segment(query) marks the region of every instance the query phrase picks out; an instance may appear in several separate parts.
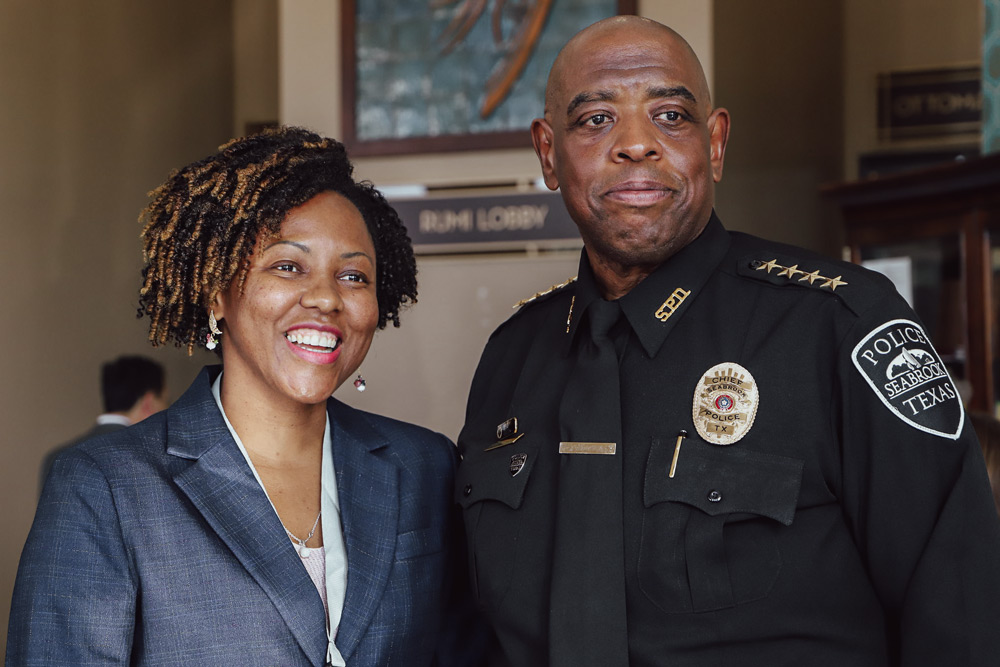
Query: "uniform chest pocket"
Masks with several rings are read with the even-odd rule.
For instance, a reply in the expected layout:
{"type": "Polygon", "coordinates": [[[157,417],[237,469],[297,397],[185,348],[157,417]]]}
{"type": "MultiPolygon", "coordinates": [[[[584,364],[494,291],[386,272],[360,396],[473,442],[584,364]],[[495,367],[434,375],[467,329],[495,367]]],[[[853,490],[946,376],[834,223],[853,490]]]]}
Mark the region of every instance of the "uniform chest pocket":
{"type": "Polygon", "coordinates": [[[468,543],[469,568],[475,596],[482,606],[488,609],[498,609],[509,589],[517,555],[523,520],[520,511],[526,488],[537,458],[533,453],[521,454],[510,452],[510,447],[499,450],[474,454],[462,461],[456,475],[456,501],[462,509],[468,543]]]}
{"type": "Polygon", "coordinates": [[[704,612],[727,608],[766,597],[776,581],[782,564],[778,541],[779,532],[792,524],[802,478],[802,460],[730,447],[722,447],[689,440],[683,444],[673,479],[668,475],[673,455],[673,442],[653,440],[644,479],[644,511],[638,569],[639,585],[645,595],[666,613],[704,612]]]}

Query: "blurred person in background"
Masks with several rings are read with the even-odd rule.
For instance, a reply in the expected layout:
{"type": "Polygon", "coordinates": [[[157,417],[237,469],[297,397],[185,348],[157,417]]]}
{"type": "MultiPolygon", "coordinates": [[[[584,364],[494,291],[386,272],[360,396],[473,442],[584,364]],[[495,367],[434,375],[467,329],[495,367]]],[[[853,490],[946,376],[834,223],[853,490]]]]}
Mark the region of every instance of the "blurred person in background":
{"type": "Polygon", "coordinates": [[[101,366],[101,392],[104,412],[96,418],[96,423],[89,431],[69,442],[49,452],[42,461],[40,484],[41,489],[55,459],[60,453],[89,438],[121,429],[138,422],[166,408],[168,404],[164,369],[159,363],[142,356],[122,356],[101,366]]]}

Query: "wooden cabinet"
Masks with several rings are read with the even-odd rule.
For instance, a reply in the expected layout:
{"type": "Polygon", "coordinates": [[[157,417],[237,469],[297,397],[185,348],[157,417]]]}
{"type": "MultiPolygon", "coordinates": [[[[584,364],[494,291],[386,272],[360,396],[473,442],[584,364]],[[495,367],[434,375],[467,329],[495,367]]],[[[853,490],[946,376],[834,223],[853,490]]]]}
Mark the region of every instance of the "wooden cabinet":
{"type": "Polygon", "coordinates": [[[972,391],[969,408],[997,413],[1000,406],[1000,208],[1000,153],[929,169],[826,187],[823,193],[839,205],[845,229],[845,239],[853,261],[861,263],[881,259],[899,270],[904,286],[908,275],[912,287],[910,301],[956,380],[965,380],[972,391]]]}

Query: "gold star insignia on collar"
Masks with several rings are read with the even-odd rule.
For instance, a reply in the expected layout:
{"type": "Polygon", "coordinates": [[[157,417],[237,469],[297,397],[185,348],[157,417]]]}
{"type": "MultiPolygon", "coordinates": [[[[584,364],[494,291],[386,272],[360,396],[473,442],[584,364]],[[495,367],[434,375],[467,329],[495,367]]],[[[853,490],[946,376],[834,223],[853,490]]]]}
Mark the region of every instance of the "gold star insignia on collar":
{"type": "Polygon", "coordinates": [[[533,295],[516,303],[513,307],[513,309],[517,309],[557,290],[561,289],[571,284],[577,280],[576,275],[568,280],[560,284],[554,285],[547,289],[536,293],[533,295]]]}
{"type": "Polygon", "coordinates": [[[823,279],[818,270],[808,273],[803,272],[804,274],[799,280],[800,282],[808,280],[809,284],[812,285],[816,280],[823,279]]]}
{"type": "Polygon", "coordinates": [[[782,271],[777,274],[779,276],[786,276],[790,278],[794,278],[797,273],[806,273],[797,269],[797,265],[793,265],[789,267],[784,267],[782,271]]]}
{"type": "Polygon", "coordinates": [[[842,276],[838,275],[837,277],[831,279],[829,278],[825,279],[826,281],[820,287],[830,287],[831,291],[835,291],[838,286],[849,284],[841,280],[842,276]]]}
{"type": "Polygon", "coordinates": [[[776,259],[773,259],[767,262],[763,262],[756,266],[756,270],[766,269],[766,272],[769,273],[777,266],[779,266],[776,259]]]}

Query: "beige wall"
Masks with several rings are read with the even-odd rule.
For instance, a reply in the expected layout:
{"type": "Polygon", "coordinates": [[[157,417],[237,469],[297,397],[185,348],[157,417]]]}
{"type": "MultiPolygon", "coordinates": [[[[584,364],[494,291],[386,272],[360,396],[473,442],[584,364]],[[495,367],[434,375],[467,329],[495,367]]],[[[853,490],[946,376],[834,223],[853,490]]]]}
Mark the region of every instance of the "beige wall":
{"type": "Polygon", "coordinates": [[[246,134],[247,125],[271,122],[277,122],[279,115],[278,90],[278,9],[277,0],[233,0],[233,44],[234,58],[233,107],[233,137],[246,134]]]}
{"type": "Polygon", "coordinates": [[[122,353],[147,353],[166,364],[173,393],[186,386],[205,357],[192,361],[175,349],[153,351],[145,341],[145,325],[134,317],[140,265],[137,216],[146,201],[145,193],[165,178],[169,170],[208,153],[229,136],[233,120],[231,6],[227,1],[173,0],[168,3],[135,2],[131,0],[0,0],[0,221],[0,282],[3,310],[0,332],[0,407],[4,432],[0,441],[0,488],[3,510],[0,521],[0,636],[5,647],[9,604],[16,564],[35,509],[39,460],[48,449],[88,429],[99,411],[98,368],[102,361],[122,353]]]}
{"type": "Polygon", "coordinates": [[[717,191],[717,211],[727,227],[834,255],[839,255],[839,229],[829,205],[817,196],[822,183],[840,180],[842,124],[841,110],[837,102],[843,79],[841,67],[843,1],[837,0],[716,0],[714,25],[716,76],[715,103],[730,110],[732,126],[722,182],[717,191]]]}
{"type": "Polygon", "coordinates": [[[978,144],[978,137],[884,143],[878,141],[876,120],[877,108],[876,85],[878,73],[910,69],[923,69],[943,66],[977,64],[981,61],[983,0],[845,0],[844,65],[845,81],[842,104],[844,123],[844,155],[843,174],[846,179],[856,179],[858,155],[870,151],[956,144],[978,144]]]}

